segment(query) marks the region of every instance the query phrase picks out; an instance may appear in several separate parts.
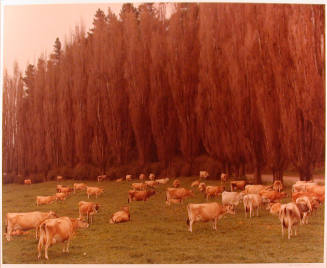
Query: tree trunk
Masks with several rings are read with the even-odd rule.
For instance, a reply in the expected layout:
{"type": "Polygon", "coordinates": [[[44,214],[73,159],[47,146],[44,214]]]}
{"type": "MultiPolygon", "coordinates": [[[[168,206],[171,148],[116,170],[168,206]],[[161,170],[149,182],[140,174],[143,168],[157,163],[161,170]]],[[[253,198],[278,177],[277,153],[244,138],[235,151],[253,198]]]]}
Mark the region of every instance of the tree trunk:
{"type": "Polygon", "coordinates": [[[243,162],[242,161],[241,166],[240,176],[243,177],[246,175],[245,167],[245,163],[243,162]]]}
{"type": "Polygon", "coordinates": [[[255,172],[255,176],[256,184],[262,184],[261,169],[261,167],[257,165],[256,164],[255,172]]]}

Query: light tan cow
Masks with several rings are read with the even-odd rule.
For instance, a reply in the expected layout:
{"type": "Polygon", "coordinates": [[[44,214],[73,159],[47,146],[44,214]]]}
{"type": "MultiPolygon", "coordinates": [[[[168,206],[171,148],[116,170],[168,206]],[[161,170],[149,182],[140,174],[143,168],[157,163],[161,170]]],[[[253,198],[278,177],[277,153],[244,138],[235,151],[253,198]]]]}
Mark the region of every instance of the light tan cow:
{"type": "Polygon", "coordinates": [[[126,175],[125,179],[126,177],[126,181],[131,181],[132,179],[132,175],[128,174],[129,175],[126,175]]]}
{"type": "Polygon", "coordinates": [[[87,228],[89,227],[89,223],[83,221],[78,218],[70,218],[71,221],[73,225],[73,228],[74,230],[80,228],[87,228]]]}
{"type": "Polygon", "coordinates": [[[57,183],[63,180],[63,176],[57,176],[56,179],[57,179],[57,183]]]}
{"type": "Polygon", "coordinates": [[[321,202],[324,202],[325,198],[325,186],[323,185],[307,185],[306,190],[311,193],[313,193],[317,196],[321,197],[321,202]]]}
{"type": "Polygon", "coordinates": [[[120,211],[115,212],[111,217],[109,221],[109,223],[113,224],[118,223],[125,222],[130,220],[130,216],[129,207],[127,206],[123,206],[120,211]]]}
{"type": "Polygon", "coordinates": [[[148,181],[145,181],[145,184],[149,187],[155,188],[156,184],[157,185],[159,184],[155,181],[150,181],[152,180],[148,181]]]}
{"type": "Polygon", "coordinates": [[[99,204],[92,202],[81,201],[78,203],[79,209],[79,219],[82,220],[83,220],[85,214],[87,217],[87,222],[89,223],[91,219],[91,223],[93,223],[93,215],[94,215],[98,212],[100,207],[99,204]]]}
{"type": "Polygon", "coordinates": [[[85,183],[74,183],[73,188],[74,188],[74,192],[75,194],[77,190],[85,190],[87,186],[85,183]]]}
{"type": "Polygon", "coordinates": [[[228,174],[222,173],[221,174],[221,184],[224,185],[225,185],[228,179],[228,174]]]}
{"type": "Polygon", "coordinates": [[[231,190],[232,192],[236,189],[244,190],[247,182],[244,180],[237,180],[233,181],[230,181],[231,190]]]}
{"type": "Polygon", "coordinates": [[[99,187],[91,187],[87,186],[86,188],[86,192],[88,196],[88,200],[90,196],[95,195],[96,197],[96,198],[104,192],[104,189],[99,187]]]}
{"type": "Polygon", "coordinates": [[[250,219],[252,216],[252,210],[253,212],[253,216],[255,216],[255,212],[254,211],[256,208],[257,212],[257,216],[259,216],[259,210],[263,203],[262,201],[262,197],[258,194],[248,194],[243,197],[243,201],[245,213],[245,217],[247,217],[247,211],[249,211],[250,215],[250,219]]]}
{"type": "Polygon", "coordinates": [[[48,259],[48,248],[52,245],[58,243],[62,243],[67,242],[64,245],[63,252],[69,252],[69,244],[73,236],[74,229],[73,224],[69,217],[61,217],[54,219],[50,219],[43,221],[40,225],[40,237],[38,245],[38,259],[42,258],[41,257],[41,251],[45,246],[45,259],[48,259]]]}
{"type": "Polygon", "coordinates": [[[245,194],[244,192],[229,192],[226,191],[222,192],[222,204],[225,205],[231,205],[235,208],[237,207],[240,202],[243,198],[245,194]]]}
{"type": "Polygon", "coordinates": [[[151,180],[155,180],[155,174],[154,173],[150,173],[149,176],[150,181],[151,180]]]}
{"type": "Polygon", "coordinates": [[[147,201],[150,197],[156,193],[154,190],[145,190],[141,191],[129,190],[128,193],[128,203],[130,203],[132,201],[147,201]]]}
{"type": "Polygon", "coordinates": [[[121,182],[125,179],[121,178],[119,178],[115,180],[117,181],[115,182],[121,182]]]}
{"type": "Polygon", "coordinates": [[[309,210],[303,213],[303,217],[301,221],[302,224],[308,224],[308,218],[309,214],[311,214],[313,210],[312,207],[311,203],[309,198],[305,196],[297,198],[295,203],[298,204],[296,205],[303,204],[303,202],[308,209],[309,210]]]}
{"type": "Polygon", "coordinates": [[[206,171],[200,171],[199,175],[200,179],[207,179],[209,177],[209,173],[206,171]]]}
{"type": "Polygon", "coordinates": [[[32,179],[25,179],[24,182],[24,184],[29,185],[32,183],[31,180],[32,179]]]}
{"type": "Polygon", "coordinates": [[[169,178],[163,178],[165,179],[160,179],[154,180],[159,184],[167,184],[168,183],[170,179],[169,178]]]}
{"type": "Polygon", "coordinates": [[[292,192],[292,201],[295,202],[297,198],[305,196],[319,200],[320,203],[323,203],[325,198],[324,195],[320,195],[312,192],[292,192]]]}
{"type": "Polygon", "coordinates": [[[265,188],[269,188],[269,186],[265,186],[260,184],[258,185],[246,185],[245,188],[245,193],[248,194],[259,194],[260,192],[261,191],[267,189],[265,188]]]}
{"type": "Polygon", "coordinates": [[[229,213],[230,214],[235,214],[235,212],[232,206],[228,205],[222,205],[216,202],[211,202],[213,203],[193,204],[189,204],[187,205],[187,209],[188,215],[187,224],[189,227],[189,231],[192,232],[192,227],[193,223],[201,221],[202,222],[214,221],[213,222],[213,229],[217,231],[217,221],[222,218],[225,214],[229,213]]]}
{"type": "Polygon", "coordinates": [[[57,217],[54,211],[45,212],[33,211],[35,212],[17,213],[8,213],[7,212],[5,221],[6,223],[6,237],[9,242],[12,231],[17,230],[25,230],[23,231],[29,230],[35,228],[36,234],[36,238],[37,240],[38,228],[40,223],[46,219],[55,218],[57,217]]]}
{"type": "Polygon", "coordinates": [[[147,184],[145,183],[132,183],[132,188],[135,190],[145,190],[147,188],[147,184]]]}
{"type": "Polygon", "coordinates": [[[53,202],[57,199],[56,195],[52,196],[36,196],[36,205],[38,206],[44,204],[49,204],[53,202]]]}
{"type": "Polygon", "coordinates": [[[198,180],[196,180],[192,182],[191,187],[198,187],[200,183],[200,181],[198,180]]]}
{"type": "Polygon", "coordinates": [[[56,193],[56,199],[57,201],[60,200],[62,201],[66,199],[67,195],[66,193],[56,193]]]}
{"type": "Polygon", "coordinates": [[[139,180],[145,180],[146,179],[146,175],[142,173],[142,174],[139,175],[139,180]]]}
{"type": "Polygon", "coordinates": [[[198,188],[200,192],[205,192],[206,188],[206,184],[202,182],[202,183],[199,184],[198,188]]]}
{"type": "MultiPolygon", "coordinates": [[[[183,188],[167,188],[166,195],[166,204],[169,205],[170,205],[172,199],[180,199],[182,204],[184,198],[195,196],[194,195],[193,192],[190,190],[183,188]]],[[[177,201],[174,201],[172,202],[177,203],[177,201]]]]}
{"type": "Polygon", "coordinates": [[[207,186],[205,191],[205,195],[207,200],[210,198],[208,197],[217,197],[224,191],[225,187],[223,186],[207,186]]]}
{"type": "Polygon", "coordinates": [[[180,180],[176,179],[175,179],[173,182],[172,186],[176,188],[180,187],[180,183],[181,185],[180,180]]]}
{"type": "Polygon", "coordinates": [[[270,214],[277,216],[278,216],[281,208],[281,205],[283,204],[279,203],[268,203],[268,204],[266,209],[270,211],[270,214]]]}
{"type": "Polygon", "coordinates": [[[107,175],[100,175],[97,177],[97,181],[100,182],[105,181],[103,180],[107,179],[107,175]]]}

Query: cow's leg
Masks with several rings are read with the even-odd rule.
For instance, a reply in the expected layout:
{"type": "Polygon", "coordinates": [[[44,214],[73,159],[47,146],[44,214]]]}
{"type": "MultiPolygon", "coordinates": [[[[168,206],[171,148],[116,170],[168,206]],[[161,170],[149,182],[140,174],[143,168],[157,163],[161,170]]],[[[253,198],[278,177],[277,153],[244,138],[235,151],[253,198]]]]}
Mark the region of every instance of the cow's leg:
{"type": "Polygon", "coordinates": [[[282,221],[281,225],[282,229],[282,239],[284,236],[284,226],[282,221]]]}
{"type": "Polygon", "coordinates": [[[88,200],[89,198],[89,193],[88,195],[88,200]]]}
{"type": "Polygon", "coordinates": [[[244,205],[245,217],[247,217],[247,209],[246,205],[244,205]]]}
{"type": "Polygon", "coordinates": [[[290,239],[292,230],[291,229],[291,224],[289,224],[288,227],[288,239],[290,239]]]}
{"type": "Polygon", "coordinates": [[[48,249],[51,244],[52,238],[49,234],[48,232],[46,241],[45,246],[45,257],[48,261],[48,249]]]}
{"type": "Polygon", "coordinates": [[[39,225],[37,225],[35,231],[36,241],[38,239],[38,235],[39,225]]]}
{"type": "Polygon", "coordinates": [[[250,219],[252,216],[252,206],[250,204],[250,219]]]}
{"type": "Polygon", "coordinates": [[[43,247],[44,241],[44,239],[40,237],[40,239],[38,245],[38,259],[42,258],[41,257],[41,252],[43,247]]]}
{"type": "Polygon", "coordinates": [[[189,227],[189,231],[192,232],[193,219],[190,219],[189,227]]]}
{"type": "Polygon", "coordinates": [[[259,208],[261,207],[257,207],[257,216],[259,216],[259,208]]]}
{"type": "Polygon", "coordinates": [[[9,240],[10,242],[11,238],[12,227],[9,223],[7,227],[7,231],[6,236],[8,242],[9,240]]]}
{"type": "Polygon", "coordinates": [[[214,229],[217,230],[217,218],[215,218],[214,221],[214,229]]]}

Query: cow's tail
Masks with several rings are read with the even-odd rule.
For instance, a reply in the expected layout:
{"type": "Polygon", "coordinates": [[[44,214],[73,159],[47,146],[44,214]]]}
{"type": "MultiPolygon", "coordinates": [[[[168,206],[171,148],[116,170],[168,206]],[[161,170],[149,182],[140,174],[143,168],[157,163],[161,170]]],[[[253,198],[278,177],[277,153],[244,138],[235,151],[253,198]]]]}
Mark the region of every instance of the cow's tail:
{"type": "Polygon", "coordinates": [[[283,209],[282,207],[279,213],[279,217],[283,226],[285,227],[283,228],[287,228],[287,224],[288,225],[286,221],[286,218],[289,218],[291,216],[292,212],[287,209],[287,207],[283,207],[283,209]]]}
{"type": "Polygon", "coordinates": [[[40,242],[42,246],[43,245],[46,243],[46,222],[45,224],[44,222],[40,224],[39,229],[39,244],[40,242]]]}
{"type": "Polygon", "coordinates": [[[188,215],[186,223],[189,227],[190,223],[190,218],[189,220],[190,216],[190,206],[188,203],[187,208],[188,215]]]}

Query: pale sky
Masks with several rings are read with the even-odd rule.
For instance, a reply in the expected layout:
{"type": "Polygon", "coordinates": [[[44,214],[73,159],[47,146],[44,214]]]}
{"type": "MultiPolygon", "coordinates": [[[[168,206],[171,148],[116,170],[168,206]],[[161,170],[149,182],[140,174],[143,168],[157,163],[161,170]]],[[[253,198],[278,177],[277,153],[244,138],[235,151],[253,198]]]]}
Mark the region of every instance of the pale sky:
{"type": "Polygon", "coordinates": [[[19,1],[22,5],[4,5],[3,30],[3,56],[4,68],[7,68],[9,74],[12,74],[14,61],[18,62],[20,70],[24,71],[28,63],[36,64],[39,56],[45,52],[49,55],[52,51],[55,40],[58,36],[64,46],[65,37],[69,38],[71,32],[74,32],[75,26],[80,25],[82,21],[87,32],[91,28],[94,16],[98,8],[102,9],[107,15],[109,7],[118,15],[122,5],[121,3],[113,3],[102,1],[102,3],[60,4],[26,5],[26,3],[31,3],[31,1],[19,1]]]}

